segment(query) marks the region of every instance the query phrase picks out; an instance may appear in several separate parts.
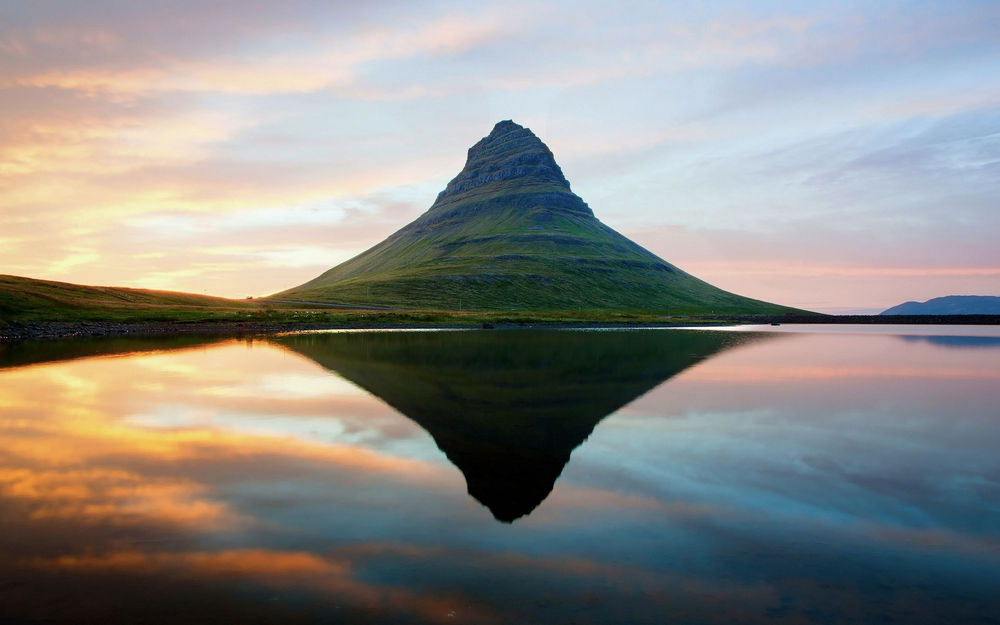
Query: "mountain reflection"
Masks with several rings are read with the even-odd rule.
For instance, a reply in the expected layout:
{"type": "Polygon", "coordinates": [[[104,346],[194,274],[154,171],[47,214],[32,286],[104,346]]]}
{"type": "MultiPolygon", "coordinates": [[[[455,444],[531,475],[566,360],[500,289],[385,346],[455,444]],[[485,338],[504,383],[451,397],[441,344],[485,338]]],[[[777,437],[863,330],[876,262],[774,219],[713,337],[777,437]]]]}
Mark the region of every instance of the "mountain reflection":
{"type": "Polygon", "coordinates": [[[704,332],[647,331],[574,332],[530,331],[475,332],[314,333],[282,336],[274,341],[309,358],[377,396],[426,430],[452,463],[464,474],[469,494],[489,509],[497,520],[509,523],[532,512],[549,494],[575,448],[584,441],[603,418],[690,366],[733,346],[761,339],[767,335],[704,332]]]}
{"type": "Polygon", "coordinates": [[[1000,337],[988,336],[959,336],[937,335],[901,335],[897,337],[904,341],[912,343],[924,343],[945,348],[964,349],[995,348],[1000,348],[1000,337]]]}
{"type": "Polygon", "coordinates": [[[157,352],[207,346],[224,342],[232,339],[216,336],[180,335],[178,336],[145,336],[67,338],[56,340],[30,341],[0,344],[0,369],[102,356],[111,356],[147,352],[157,352]]]}

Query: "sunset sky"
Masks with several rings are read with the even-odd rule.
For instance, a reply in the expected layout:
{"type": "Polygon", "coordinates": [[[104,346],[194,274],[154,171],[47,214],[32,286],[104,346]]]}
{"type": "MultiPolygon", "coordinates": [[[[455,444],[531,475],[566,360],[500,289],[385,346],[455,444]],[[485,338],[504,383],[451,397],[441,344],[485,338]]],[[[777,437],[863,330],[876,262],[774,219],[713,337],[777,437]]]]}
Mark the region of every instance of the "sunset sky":
{"type": "Polygon", "coordinates": [[[235,297],[263,295],[296,285],[364,250],[421,214],[464,163],[466,150],[503,118],[528,126],[551,148],[572,186],[601,220],[686,271],[739,294],[826,312],[872,312],[909,300],[953,294],[1000,295],[1000,10],[998,2],[714,2],[706,3],[209,1],[11,1],[0,4],[0,273],[83,283],[179,290],[235,297]]]}

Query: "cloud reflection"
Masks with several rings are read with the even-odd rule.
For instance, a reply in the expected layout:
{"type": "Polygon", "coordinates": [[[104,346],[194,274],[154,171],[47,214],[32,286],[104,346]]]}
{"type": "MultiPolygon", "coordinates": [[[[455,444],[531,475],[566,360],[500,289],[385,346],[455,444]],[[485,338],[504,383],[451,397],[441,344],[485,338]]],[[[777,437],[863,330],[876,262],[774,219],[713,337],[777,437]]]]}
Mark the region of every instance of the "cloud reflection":
{"type": "MultiPolygon", "coordinates": [[[[519,622],[662,623],[665,617],[703,623],[872,621],[979,623],[997,611],[998,543],[995,501],[999,495],[995,379],[973,373],[997,369],[995,350],[956,350],[892,337],[796,334],[770,341],[746,341],[737,332],[673,343],[631,332],[613,333],[660,349],[666,364],[636,358],[638,368],[652,367],[642,395],[602,421],[574,453],[542,507],[512,526],[498,523],[464,492],[463,477],[424,431],[389,406],[288,348],[293,345],[229,340],[169,351],[125,343],[87,360],[79,343],[50,348],[51,361],[0,370],[0,603],[16,623],[43,617],[52,622],[218,621],[223,622],[519,622]],[[670,363],[694,364],[657,387],[657,378],[670,363]],[[926,373],[908,376],[854,375],[880,367],[926,373]],[[796,367],[823,375],[790,376],[796,367]],[[967,374],[936,375],[948,367],[967,374]],[[741,348],[718,351],[734,340],[741,348]]],[[[354,376],[393,363],[375,356],[392,346],[359,339],[311,346],[328,366],[350,369],[354,376]]],[[[505,333],[467,333],[487,341],[494,376],[471,375],[475,387],[504,381],[505,333]]],[[[413,362],[394,364],[413,375],[389,377],[378,385],[421,385],[443,366],[440,358],[419,376],[413,362]]],[[[635,397],[635,371],[599,395],[635,397]]],[[[540,334],[527,334],[538,345],[532,367],[553,359],[540,334]]],[[[583,354],[587,335],[572,332],[567,353],[583,354]]],[[[566,395],[588,402],[596,382],[566,395]]],[[[452,348],[453,365],[477,350],[452,348]]],[[[31,362],[23,351],[12,362],[31,362]]]]}

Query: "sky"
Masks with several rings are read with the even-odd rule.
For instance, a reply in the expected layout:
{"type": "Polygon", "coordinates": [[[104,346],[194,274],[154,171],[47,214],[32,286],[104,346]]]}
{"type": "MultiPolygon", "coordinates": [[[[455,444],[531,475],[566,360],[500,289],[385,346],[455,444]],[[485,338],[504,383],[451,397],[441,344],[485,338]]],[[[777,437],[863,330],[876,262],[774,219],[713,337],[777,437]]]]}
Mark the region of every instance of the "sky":
{"type": "Polygon", "coordinates": [[[0,4],[0,273],[91,284],[167,289],[234,297],[261,296],[295,286],[370,247],[421,214],[463,165],[467,149],[505,118],[529,127],[551,148],[569,181],[602,221],[689,273],[743,295],[824,312],[875,312],[899,303],[952,294],[1000,294],[1000,2],[506,2],[159,1],[11,1],[0,4]]]}

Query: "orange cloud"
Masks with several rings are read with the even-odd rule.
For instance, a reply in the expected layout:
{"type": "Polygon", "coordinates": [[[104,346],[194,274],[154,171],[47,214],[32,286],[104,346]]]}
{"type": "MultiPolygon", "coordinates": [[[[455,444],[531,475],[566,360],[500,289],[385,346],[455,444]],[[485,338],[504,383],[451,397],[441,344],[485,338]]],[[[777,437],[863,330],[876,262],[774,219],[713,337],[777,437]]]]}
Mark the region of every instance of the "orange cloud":
{"type": "Polygon", "coordinates": [[[207,487],[190,481],[167,478],[154,478],[119,469],[97,467],[92,469],[72,470],[37,470],[0,468],[0,495],[10,500],[22,500],[30,505],[32,519],[47,519],[56,518],[84,523],[97,522],[125,525],[156,523],[196,527],[201,529],[229,527],[245,524],[248,520],[234,513],[221,503],[205,499],[207,487]]]}
{"type": "Polygon", "coordinates": [[[359,581],[352,577],[352,561],[319,556],[310,552],[257,549],[237,549],[212,552],[169,552],[121,551],[95,555],[36,558],[25,563],[35,568],[71,572],[112,572],[146,575],[169,575],[197,579],[202,582],[217,580],[245,580],[276,589],[307,589],[322,597],[327,597],[371,611],[419,615],[433,622],[452,622],[457,608],[466,622],[488,624],[498,622],[497,618],[483,609],[471,607],[466,597],[417,593],[405,588],[372,584],[359,581]]]}
{"type": "Polygon", "coordinates": [[[222,576],[273,577],[277,578],[310,577],[317,575],[345,575],[352,571],[349,563],[331,561],[307,552],[285,552],[255,549],[213,552],[167,553],[151,553],[139,551],[129,551],[87,556],[62,556],[52,559],[35,559],[32,564],[41,568],[108,570],[128,572],[145,572],[150,570],[176,569],[203,575],[222,576]]]}
{"type": "MultiPolygon", "coordinates": [[[[102,67],[98,65],[69,69],[56,68],[33,71],[26,69],[0,80],[0,88],[14,86],[66,89],[88,93],[107,93],[130,96],[146,95],[152,92],[200,92],[250,94],[277,94],[315,91],[337,87],[350,87],[355,80],[357,67],[370,62],[407,58],[423,54],[454,53],[469,48],[498,35],[501,25],[510,21],[478,13],[474,15],[444,15],[420,23],[389,27],[370,26],[345,36],[334,38],[332,42],[294,52],[248,51],[235,58],[218,57],[193,59],[185,57],[181,51],[163,52],[154,59],[139,58],[132,67],[102,67]]],[[[70,31],[43,37],[36,30],[36,37],[7,43],[8,47],[27,53],[34,47],[72,44],[94,46],[126,55],[125,44],[119,37],[105,31],[78,33],[70,31]]]]}
{"type": "MultiPolygon", "coordinates": [[[[316,414],[317,403],[359,393],[336,381],[314,364],[262,343],[255,343],[255,359],[245,359],[246,343],[231,342],[203,348],[62,362],[0,372],[0,445],[5,451],[5,461],[0,466],[0,495],[29,504],[35,518],[78,519],[122,524],[155,521],[204,528],[252,522],[214,498],[209,484],[187,473],[187,466],[276,466],[305,463],[331,471],[347,480],[380,479],[435,488],[459,479],[442,465],[382,453],[368,447],[317,441],[307,435],[255,429],[252,422],[234,429],[215,419],[233,395],[212,390],[231,388],[237,392],[249,385],[299,384],[309,376],[326,395],[290,393],[283,403],[272,405],[279,415],[298,415],[298,402],[306,402],[306,414],[316,414]],[[176,421],[158,425],[143,418],[146,407],[160,405],[161,383],[171,386],[171,412],[176,421]]],[[[262,409],[254,405],[252,415],[262,409]]]]}

